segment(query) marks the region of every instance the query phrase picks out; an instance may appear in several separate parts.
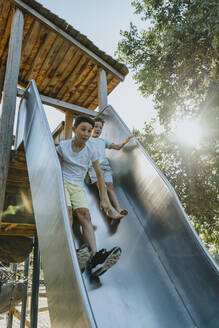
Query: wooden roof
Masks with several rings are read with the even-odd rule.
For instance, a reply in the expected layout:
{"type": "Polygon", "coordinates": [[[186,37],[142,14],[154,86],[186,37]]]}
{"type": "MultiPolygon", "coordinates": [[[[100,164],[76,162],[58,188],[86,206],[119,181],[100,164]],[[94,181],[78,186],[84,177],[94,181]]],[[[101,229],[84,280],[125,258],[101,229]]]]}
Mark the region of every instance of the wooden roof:
{"type": "Polygon", "coordinates": [[[54,14],[45,8],[40,4],[33,0],[0,0],[0,93],[2,90],[2,86],[4,78],[11,24],[14,11],[19,7],[24,14],[24,25],[22,51],[19,78],[19,85],[25,88],[31,79],[35,80],[40,93],[43,95],[91,109],[95,109],[98,105],[98,69],[103,68],[107,74],[107,80],[108,94],[112,91],[125,76],[128,72],[126,66],[118,62],[99,49],[85,36],[54,14]]]}

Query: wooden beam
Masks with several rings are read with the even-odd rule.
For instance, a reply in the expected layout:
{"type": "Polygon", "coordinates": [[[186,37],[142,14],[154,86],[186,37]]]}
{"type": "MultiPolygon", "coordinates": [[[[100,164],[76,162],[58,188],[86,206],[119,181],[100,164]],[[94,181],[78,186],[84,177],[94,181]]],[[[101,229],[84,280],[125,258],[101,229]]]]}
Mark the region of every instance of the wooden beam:
{"type": "MultiPolygon", "coordinates": [[[[43,298],[47,298],[47,293],[46,292],[44,293],[45,292],[40,292],[39,295],[39,297],[43,298]]],[[[28,293],[27,297],[31,297],[32,293],[33,292],[28,292],[28,293]]],[[[28,315],[28,310],[27,313],[28,315]]],[[[29,313],[30,313],[30,312],[29,311],[29,313]]]]}
{"type": "Polygon", "coordinates": [[[64,136],[65,128],[64,130],[65,126],[65,122],[63,120],[52,133],[53,139],[55,144],[59,144],[60,141],[64,140],[64,136]]]}
{"type": "MultiPolygon", "coordinates": [[[[68,99],[68,102],[73,103],[78,103],[78,102],[81,98],[84,93],[85,88],[86,90],[87,91],[88,88],[93,79],[95,79],[97,75],[97,71],[98,69],[97,65],[93,65],[91,70],[89,72],[88,71],[86,76],[83,81],[82,79],[81,81],[77,86],[74,93],[70,99],[68,99]]],[[[87,92],[86,91],[85,94],[86,95],[87,92]]]]}
{"type": "MultiPolygon", "coordinates": [[[[43,312],[47,312],[48,311],[48,307],[42,307],[44,308],[39,308],[38,311],[38,313],[43,312]]],[[[26,313],[26,314],[30,314],[30,310],[29,309],[26,313]]]]}
{"type": "Polygon", "coordinates": [[[72,130],[74,115],[72,113],[66,112],[65,119],[65,134],[64,136],[65,140],[67,139],[71,139],[72,137],[72,130]]]}
{"type": "MultiPolygon", "coordinates": [[[[66,90],[64,95],[62,96],[62,100],[68,102],[71,97],[76,91],[81,80],[83,80],[83,76],[89,71],[88,66],[89,68],[89,59],[85,56],[83,56],[80,62],[80,64],[78,63],[73,72],[73,73],[68,80],[69,89],[66,90]]],[[[63,85],[66,86],[66,84],[63,85]]]]}
{"type": "Polygon", "coordinates": [[[13,224],[7,225],[4,231],[6,231],[6,232],[12,229],[18,225],[15,223],[13,224]]]}
{"type": "Polygon", "coordinates": [[[107,83],[106,72],[102,69],[99,70],[98,88],[98,95],[99,107],[99,111],[100,111],[107,106],[108,103],[107,98],[107,83]]]}
{"type": "Polygon", "coordinates": [[[68,40],[80,49],[88,56],[90,57],[105,69],[111,72],[115,75],[122,81],[123,81],[125,77],[119,72],[114,68],[93,52],[87,48],[78,41],[71,36],[65,32],[63,30],[53,23],[39,13],[21,0],[14,0],[15,4],[21,8],[25,10],[39,20],[45,24],[57,33],[63,37],[68,40]]]}
{"type": "Polygon", "coordinates": [[[55,138],[63,132],[65,126],[65,122],[63,120],[61,123],[58,123],[60,124],[56,127],[54,131],[52,131],[52,135],[54,139],[55,138]]]}
{"type": "Polygon", "coordinates": [[[1,105],[2,93],[3,89],[4,79],[5,73],[4,75],[5,71],[5,66],[3,65],[1,65],[0,70],[0,103],[1,105]]]}
{"type": "Polygon", "coordinates": [[[14,120],[15,114],[16,103],[17,87],[19,70],[21,54],[22,40],[24,20],[22,12],[19,10],[17,10],[14,15],[11,28],[11,32],[9,44],[9,48],[6,69],[4,85],[4,90],[2,102],[2,109],[0,121],[0,141],[1,139],[0,148],[0,222],[1,220],[4,202],[6,183],[8,171],[8,167],[11,147],[12,141],[14,120]]]}
{"type": "Polygon", "coordinates": [[[62,85],[59,89],[56,95],[55,95],[58,99],[63,99],[63,102],[64,101],[66,101],[69,99],[64,99],[63,98],[63,97],[66,93],[67,90],[68,92],[71,88],[71,87],[75,80],[75,76],[78,76],[81,67],[86,67],[86,66],[88,62],[88,58],[79,52],[78,51],[79,56],[75,58],[74,63],[74,65],[71,70],[69,68],[67,71],[71,72],[68,76],[62,85]]]}
{"type": "MultiPolygon", "coordinates": [[[[70,112],[71,114],[82,115],[87,115],[92,117],[96,117],[98,113],[92,110],[79,106],[65,102],[49,97],[42,95],[40,95],[41,100],[43,104],[57,108],[64,112],[70,112]]],[[[19,88],[17,90],[17,96],[19,97],[23,97],[25,92],[25,91],[19,88]]]]}
{"type": "Polygon", "coordinates": [[[18,231],[10,231],[6,232],[4,231],[0,231],[0,235],[3,236],[25,236],[32,237],[36,236],[36,231],[20,230],[18,231]]]}
{"type": "Polygon", "coordinates": [[[42,307],[44,308],[39,308],[38,311],[39,313],[43,312],[47,312],[48,311],[48,307],[42,307]]]}
{"type": "Polygon", "coordinates": [[[11,27],[13,16],[13,10],[11,14],[10,12],[11,8],[11,5],[9,1],[4,1],[4,7],[2,8],[1,15],[0,25],[1,27],[0,32],[1,37],[0,52],[0,57],[2,56],[10,36],[11,27]]]}
{"type": "MultiPolygon", "coordinates": [[[[37,229],[36,228],[35,222],[34,224],[32,223],[24,223],[16,222],[14,223],[13,222],[13,226],[15,224],[16,226],[20,227],[27,229],[25,228],[29,229],[29,228],[33,230],[37,229]]],[[[11,222],[1,222],[0,225],[1,228],[4,227],[2,228],[6,227],[11,226],[11,222]]]]}
{"type": "Polygon", "coordinates": [[[17,223],[11,224],[6,222],[2,222],[1,224],[0,222],[0,235],[15,236],[35,236],[36,234],[36,225],[34,224],[21,224],[17,223]]]}
{"type": "Polygon", "coordinates": [[[44,62],[56,38],[56,34],[53,31],[47,30],[43,39],[43,41],[39,48],[37,55],[34,59],[31,65],[30,69],[27,73],[25,77],[25,80],[28,81],[32,79],[36,80],[41,68],[42,62],[44,62]]]}

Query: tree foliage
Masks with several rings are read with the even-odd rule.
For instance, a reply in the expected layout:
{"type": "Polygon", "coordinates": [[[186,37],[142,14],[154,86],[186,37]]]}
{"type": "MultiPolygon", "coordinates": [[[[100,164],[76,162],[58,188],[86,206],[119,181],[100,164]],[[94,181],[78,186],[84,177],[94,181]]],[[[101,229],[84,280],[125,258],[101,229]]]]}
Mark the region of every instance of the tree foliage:
{"type": "Polygon", "coordinates": [[[142,94],[146,96],[153,94],[161,123],[168,125],[172,118],[176,113],[176,109],[180,109],[180,115],[191,112],[200,112],[202,108],[201,104],[208,102],[212,94],[216,94],[217,89],[219,67],[218,63],[219,57],[219,35],[218,12],[218,0],[140,0],[131,2],[136,9],[136,13],[141,15],[142,19],[150,23],[150,27],[142,31],[138,31],[137,27],[132,24],[130,26],[130,30],[121,32],[123,38],[118,47],[119,59],[125,62],[134,72],[134,77],[138,83],[142,94]]]}
{"type": "Polygon", "coordinates": [[[145,128],[143,133],[137,130],[133,131],[135,135],[161,170],[165,175],[174,188],[186,212],[192,221],[195,228],[206,245],[212,254],[218,253],[219,249],[219,242],[217,234],[218,228],[218,223],[217,216],[218,212],[217,189],[217,169],[216,157],[211,155],[214,150],[211,140],[211,151],[209,151],[209,145],[207,141],[203,147],[199,148],[185,146],[176,142],[171,132],[156,133],[153,123],[145,124],[145,128]]]}
{"type": "Polygon", "coordinates": [[[134,73],[134,78],[139,86],[141,93],[145,96],[153,95],[155,105],[160,123],[164,128],[165,133],[156,133],[153,122],[145,124],[145,129],[143,133],[136,130],[135,134],[174,187],[187,213],[193,222],[196,229],[206,244],[211,250],[214,244],[214,252],[218,251],[219,241],[217,237],[218,228],[217,223],[218,210],[217,199],[217,185],[216,181],[218,165],[217,159],[218,149],[219,69],[219,41],[218,0],[136,0],[131,3],[135,7],[135,11],[145,23],[145,30],[140,30],[131,23],[129,31],[121,31],[122,40],[118,45],[117,53],[120,61],[125,62],[134,73]],[[193,117],[198,117],[205,133],[205,138],[201,148],[186,148],[174,140],[171,130],[171,125],[173,121],[193,117]]]}

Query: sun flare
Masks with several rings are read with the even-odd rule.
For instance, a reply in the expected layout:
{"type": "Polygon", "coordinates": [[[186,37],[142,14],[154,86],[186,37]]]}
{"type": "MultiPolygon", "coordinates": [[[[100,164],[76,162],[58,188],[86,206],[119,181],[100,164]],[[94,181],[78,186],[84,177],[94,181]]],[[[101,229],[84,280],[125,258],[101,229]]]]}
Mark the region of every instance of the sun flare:
{"type": "Polygon", "coordinates": [[[186,121],[182,121],[177,124],[175,129],[175,133],[179,142],[192,146],[196,146],[200,145],[202,138],[202,130],[200,125],[198,121],[192,120],[188,120],[186,121]]]}

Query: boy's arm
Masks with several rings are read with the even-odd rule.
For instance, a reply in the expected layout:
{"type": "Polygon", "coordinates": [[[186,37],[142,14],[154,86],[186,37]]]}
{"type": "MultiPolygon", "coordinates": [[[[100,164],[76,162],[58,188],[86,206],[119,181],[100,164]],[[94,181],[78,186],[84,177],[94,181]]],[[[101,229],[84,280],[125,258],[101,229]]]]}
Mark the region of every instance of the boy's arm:
{"type": "Polygon", "coordinates": [[[129,136],[123,140],[120,144],[116,144],[112,143],[110,146],[110,149],[120,150],[124,145],[128,143],[131,138],[133,138],[133,136],[129,136]]]}
{"type": "Polygon", "coordinates": [[[60,164],[62,164],[63,160],[62,154],[62,150],[60,144],[56,146],[56,153],[57,153],[60,164]]]}
{"type": "Polygon", "coordinates": [[[63,159],[61,155],[57,152],[58,158],[60,162],[61,165],[63,160],[63,159]]]}
{"type": "Polygon", "coordinates": [[[109,209],[109,205],[106,198],[106,188],[102,171],[98,160],[96,160],[96,161],[92,163],[95,171],[96,172],[98,187],[99,190],[100,204],[101,209],[105,211],[106,213],[109,209]]]}

